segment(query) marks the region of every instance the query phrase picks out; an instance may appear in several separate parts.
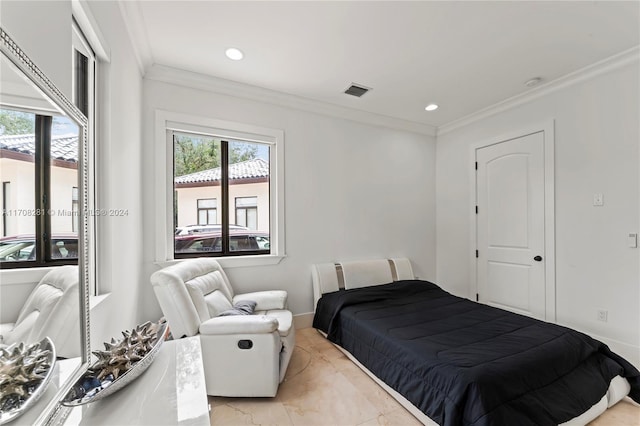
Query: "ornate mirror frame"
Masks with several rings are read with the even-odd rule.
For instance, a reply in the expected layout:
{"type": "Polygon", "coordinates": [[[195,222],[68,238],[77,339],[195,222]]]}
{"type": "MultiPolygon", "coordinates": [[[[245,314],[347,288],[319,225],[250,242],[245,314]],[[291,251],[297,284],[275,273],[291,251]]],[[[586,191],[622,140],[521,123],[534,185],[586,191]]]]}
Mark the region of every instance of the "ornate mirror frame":
{"type": "Polygon", "coordinates": [[[89,217],[87,213],[89,204],[89,174],[88,170],[87,119],[84,115],[47,77],[7,33],[0,26],[0,52],[39,89],[42,95],[46,98],[65,115],[76,122],[79,128],[78,155],[79,213],[80,211],[78,240],[79,246],[79,290],[80,298],[79,302],[81,354],[81,360],[80,364],[65,382],[61,384],[55,395],[46,403],[46,407],[37,418],[36,424],[52,424],[61,423],[68,413],[68,408],[64,407],[58,403],[64,396],[75,381],[85,372],[89,365],[90,355],[89,324],[89,282],[90,278],[89,265],[89,217]]]}

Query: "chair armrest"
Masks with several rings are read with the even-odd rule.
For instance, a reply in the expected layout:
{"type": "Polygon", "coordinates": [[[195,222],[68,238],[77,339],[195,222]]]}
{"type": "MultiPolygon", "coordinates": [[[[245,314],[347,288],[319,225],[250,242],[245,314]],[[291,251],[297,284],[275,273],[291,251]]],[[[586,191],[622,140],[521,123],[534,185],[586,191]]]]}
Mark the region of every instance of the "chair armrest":
{"type": "Polygon", "coordinates": [[[257,304],[255,310],[260,311],[279,309],[286,309],[287,299],[287,292],[283,290],[271,290],[269,291],[262,291],[240,294],[233,297],[233,301],[234,305],[237,301],[246,300],[255,301],[257,304]]]}
{"type": "Polygon", "coordinates": [[[263,315],[235,315],[231,316],[215,317],[201,323],[199,330],[202,335],[218,335],[241,334],[259,334],[276,332],[279,324],[275,317],[263,315]]]}

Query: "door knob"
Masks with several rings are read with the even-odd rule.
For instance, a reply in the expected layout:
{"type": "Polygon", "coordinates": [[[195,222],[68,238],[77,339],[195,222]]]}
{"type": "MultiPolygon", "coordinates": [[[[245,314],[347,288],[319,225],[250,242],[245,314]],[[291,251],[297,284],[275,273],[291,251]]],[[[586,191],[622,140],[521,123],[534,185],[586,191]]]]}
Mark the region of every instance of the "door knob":
{"type": "Polygon", "coordinates": [[[538,255],[534,257],[534,260],[539,262],[542,261],[542,257],[538,255]]]}

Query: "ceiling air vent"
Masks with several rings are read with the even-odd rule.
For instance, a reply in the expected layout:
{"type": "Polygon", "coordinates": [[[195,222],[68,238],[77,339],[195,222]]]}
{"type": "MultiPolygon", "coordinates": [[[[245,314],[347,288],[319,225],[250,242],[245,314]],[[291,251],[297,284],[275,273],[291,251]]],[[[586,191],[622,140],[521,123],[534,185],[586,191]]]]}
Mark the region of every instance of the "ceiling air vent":
{"type": "Polygon", "coordinates": [[[361,85],[358,85],[354,83],[352,83],[352,85],[346,89],[344,93],[354,96],[359,97],[363,96],[366,93],[371,89],[361,85]]]}

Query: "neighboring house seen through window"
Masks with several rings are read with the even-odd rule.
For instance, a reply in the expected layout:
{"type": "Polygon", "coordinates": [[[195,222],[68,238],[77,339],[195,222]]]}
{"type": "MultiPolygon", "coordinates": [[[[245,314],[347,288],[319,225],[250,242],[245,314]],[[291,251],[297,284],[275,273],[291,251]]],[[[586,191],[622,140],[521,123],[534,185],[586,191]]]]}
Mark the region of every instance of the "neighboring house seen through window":
{"type": "Polygon", "coordinates": [[[77,232],[74,228],[73,201],[69,196],[78,185],[78,155],[79,127],[66,117],[43,112],[33,112],[18,109],[2,108],[0,112],[0,179],[3,183],[2,188],[3,210],[0,243],[0,268],[5,268],[42,266],[60,264],[77,263],[77,232]]]}
{"type": "Polygon", "coordinates": [[[269,241],[270,233],[270,145],[246,140],[222,138],[212,134],[192,133],[173,131],[174,205],[175,230],[174,243],[174,258],[208,255],[219,256],[234,256],[252,254],[271,254],[269,241]]]}

